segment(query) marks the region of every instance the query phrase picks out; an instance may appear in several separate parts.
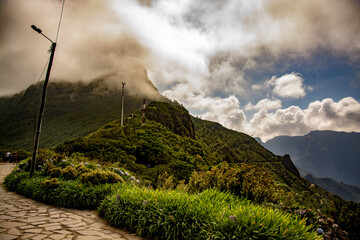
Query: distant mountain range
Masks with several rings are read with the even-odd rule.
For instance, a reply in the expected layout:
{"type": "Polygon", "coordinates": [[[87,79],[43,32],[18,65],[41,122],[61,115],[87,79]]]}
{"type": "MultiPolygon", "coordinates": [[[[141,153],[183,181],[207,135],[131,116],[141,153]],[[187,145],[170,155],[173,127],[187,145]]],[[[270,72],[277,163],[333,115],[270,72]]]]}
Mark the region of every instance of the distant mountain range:
{"type": "Polygon", "coordinates": [[[342,183],[340,183],[330,178],[317,178],[311,175],[306,175],[304,178],[310,182],[324,189],[341,197],[346,200],[360,203],[360,187],[355,186],[342,183]]]}
{"type": "Polygon", "coordinates": [[[278,155],[289,154],[297,167],[311,173],[318,178],[331,178],[337,181],[357,186],[360,186],[360,133],[352,132],[352,133],[329,131],[313,131],[304,136],[297,136],[293,137],[289,136],[282,136],[276,137],[262,144],[266,148],[278,155]]]}

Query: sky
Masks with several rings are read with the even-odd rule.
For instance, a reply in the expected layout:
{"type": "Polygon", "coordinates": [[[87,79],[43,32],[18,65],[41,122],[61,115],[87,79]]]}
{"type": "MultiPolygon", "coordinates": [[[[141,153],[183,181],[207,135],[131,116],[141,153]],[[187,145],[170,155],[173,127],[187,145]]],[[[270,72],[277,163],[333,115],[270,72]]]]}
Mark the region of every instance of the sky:
{"type": "MultiPolygon", "coordinates": [[[[228,128],[243,132],[266,141],[278,135],[304,135],[314,130],[354,131],[360,133],[360,0],[331,1],[327,0],[255,0],[251,1],[239,0],[72,0],[65,3],[51,78],[72,81],[90,81],[101,76],[110,76],[114,82],[125,81],[140,91],[145,91],[142,85],[145,69],[149,78],[162,94],[181,103],[196,117],[218,122],[228,128]]],[[[62,3],[62,0],[0,0],[0,95],[5,96],[19,92],[37,81],[49,57],[48,49],[50,42],[32,30],[29,25],[34,24],[55,42],[62,3]]]]}

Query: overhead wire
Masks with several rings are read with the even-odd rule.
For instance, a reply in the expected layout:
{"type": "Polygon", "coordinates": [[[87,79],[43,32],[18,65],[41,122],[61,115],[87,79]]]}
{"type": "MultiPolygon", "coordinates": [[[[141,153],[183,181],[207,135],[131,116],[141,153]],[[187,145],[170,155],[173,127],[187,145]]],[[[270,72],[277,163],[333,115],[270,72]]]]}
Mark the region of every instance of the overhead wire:
{"type": "Polygon", "coordinates": [[[57,31],[56,38],[55,42],[57,42],[59,34],[60,27],[61,25],[63,13],[65,0],[63,0],[62,7],[60,15],[60,17],[57,31]]]}
{"type": "MultiPolygon", "coordinates": [[[[29,98],[20,112],[20,114],[22,114],[24,110],[27,106],[29,102],[33,96],[35,92],[35,90],[38,86],[40,82],[45,70],[48,65],[49,61],[49,59],[48,59],[43,69],[35,87],[33,92],[31,94],[29,98]]],[[[55,42],[57,42],[59,34],[59,32],[62,20],[63,13],[65,0],[63,0],[62,5],[59,21],[58,27],[57,30],[56,38],[55,42]]]]}
{"type": "Polygon", "coordinates": [[[20,116],[21,115],[29,103],[35,93],[35,91],[37,88],[41,80],[47,66],[49,62],[49,59],[48,59],[45,65],[44,66],[44,67],[36,84],[32,92],[25,103],[25,104],[20,112],[20,116]]]}
{"type": "MultiPolygon", "coordinates": [[[[19,113],[19,115],[22,115],[25,109],[28,105],[30,101],[34,95],[37,88],[41,80],[47,66],[48,66],[50,60],[49,57],[41,73],[36,85],[35,86],[32,93],[31,93],[29,97],[25,103],[22,109],[19,113]]],[[[55,42],[59,41],[58,40],[60,28],[62,20],[63,13],[65,0],[63,0],[62,5],[59,21],[58,27],[57,30],[56,38],[55,42]]]]}

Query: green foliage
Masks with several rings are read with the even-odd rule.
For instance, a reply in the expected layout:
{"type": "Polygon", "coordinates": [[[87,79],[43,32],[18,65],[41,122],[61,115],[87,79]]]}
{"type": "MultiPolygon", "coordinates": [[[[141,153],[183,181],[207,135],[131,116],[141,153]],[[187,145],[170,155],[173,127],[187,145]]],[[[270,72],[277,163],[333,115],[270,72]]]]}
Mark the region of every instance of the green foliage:
{"type": "Polygon", "coordinates": [[[50,199],[50,203],[62,207],[67,207],[81,209],[94,209],[98,207],[103,199],[110,194],[116,189],[115,185],[108,184],[96,185],[91,185],[83,184],[78,181],[68,181],[62,183],[59,188],[56,189],[52,194],[50,199]]]}
{"type": "Polygon", "coordinates": [[[7,187],[10,191],[15,191],[17,187],[17,184],[24,179],[28,179],[30,175],[28,172],[17,172],[13,171],[13,172],[6,176],[4,182],[7,187]]]}
{"type": "Polygon", "coordinates": [[[48,180],[43,180],[45,181],[41,182],[41,186],[46,190],[55,189],[59,187],[60,183],[59,183],[57,178],[52,178],[48,180]]]}
{"type": "Polygon", "coordinates": [[[92,171],[92,170],[86,167],[82,164],[80,164],[75,167],[75,168],[78,172],[80,174],[88,173],[92,171]]]}
{"type": "MultiPolygon", "coordinates": [[[[196,133],[194,138],[176,131],[176,126],[181,126],[178,122],[185,113],[180,106],[172,107],[165,104],[154,103],[150,105],[155,116],[153,120],[147,119],[145,127],[141,125],[141,113],[137,113],[122,127],[119,120],[111,122],[86,137],[80,137],[65,142],[56,147],[54,152],[46,149],[40,156],[39,165],[45,163],[44,170],[35,177],[25,182],[20,179],[27,176],[20,171],[21,178],[14,176],[8,179],[9,186],[13,186],[18,191],[38,199],[62,206],[72,205],[81,208],[85,206],[93,206],[104,196],[113,190],[114,184],[98,184],[106,182],[114,182],[115,175],[121,176],[112,170],[113,178],[104,173],[104,169],[110,165],[127,169],[141,179],[142,185],[161,189],[178,189],[200,192],[209,188],[213,188],[223,191],[227,191],[286,212],[293,212],[300,208],[320,209],[327,217],[331,216],[334,220],[351,231],[350,235],[354,240],[359,224],[359,205],[352,205],[336,198],[320,188],[310,186],[308,182],[288,172],[278,157],[265,149],[250,136],[227,129],[216,123],[192,118],[196,133]],[[50,176],[58,178],[59,185],[56,189],[48,190],[49,194],[44,195],[41,184],[44,180],[49,180],[50,176]],[[79,174],[75,177],[73,167],[79,174]],[[70,196],[77,196],[78,202],[70,196]],[[97,162],[104,167],[96,166],[97,162]],[[166,119],[173,122],[164,121],[160,119],[166,119]],[[99,197],[92,195],[96,193],[99,197]]],[[[224,233],[211,237],[204,232],[205,237],[217,239],[227,239],[232,238],[224,233]]],[[[226,228],[229,234],[240,230],[224,223],[217,225],[226,228]]],[[[236,221],[241,217],[232,213],[230,221],[236,221]]],[[[164,220],[164,215],[160,218],[146,215],[150,219],[164,220]]],[[[129,177],[123,177],[127,181],[134,181],[129,177]]],[[[243,233],[250,227],[245,228],[240,228],[243,233]]],[[[212,230],[217,228],[209,224],[212,230]]],[[[189,194],[190,198],[197,196],[189,194]]],[[[217,219],[216,215],[211,219],[217,219]]]]}
{"type": "Polygon", "coordinates": [[[163,190],[167,190],[174,189],[176,187],[176,183],[174,181],[174,175],[170,175],[166,172],[160,175],[159,175],[157,184],[157,188],[163,190]]]}
{"type": "Polygon", "coordinates": [[[47,169],[48,172],[46,173],[53,178],[56,178],[62,176],[62,168],[58,167],[50,167],[48,168],[47,169]]]}
{"type": "Polygon", "coordinates": [[[206,164],[207,155],[207,151],[201,143],[186,136],[182,137],[174,133],[168,128],[157,122],[148,120],[145,126],[141,126],[141,117],[135,114],[132,120],[133,122],[124,126],[120,126],[119,122],[115,121],[106,125],[102,128],[85,138],[77,138],[66,142],[55,148],[58,153],[67,153],[72,156],[77,155],[104,163],[117,162],[120,166],[130,170],[144,179],[150,181],[155,188],[158,175],[166,171],[171,174],[173,174],[177,181],[184,180],[188,181],[191,173],[203,164],[206,164]]]}
{"type": "Polygon", "coordinates": [[[62,170],[62,176],[67,180],[73,180],[77,178],[79,174],[79,173],[75,168],[71,166],[68,166],[62,170]]]}
{"type": "Polygon", "coordinates": [[[19,172],[13,172],[5,178],[5,184],[9,190],[13,191],[30,198],[56,206],[83,209],[95,209],[105,197],[113,192],[118,187],[114,184],[89,185],[81,183],[79,180],[74,180],[66,181],[59,178],[51,178],[43,176],[39,173],[34,174],[33,178],[31,178],[28,172],[21,171],[19,172]]]}
{"type": "Polygon", "coordinates": [[[116,193],[106,198],[99,207],[99,214],[109,220],[112,225],[132,231],[136,231],[138,235],[153,239],[322,239],[317,234],[310,231],[311,226],[306,226],[305,221],[292,216],[288,214],[281,213],[274,210],[254,205],[245,200],[239,200],[233,196],[227,193],[222,193],[215,190],[206,190],[198,195],[190,195],[186,193],[177,191],[167,191],[151,190],[143,188],[131,187],[127,185],[122,185],[116,193]]]}
{"type": "MultiPolygon", "coordinates": [[[[95,80],[89,83],[73,82],[50,81],[47,91],[48,91],[46,107],[45,120],[42,126],[42,131],[40,141],[40,145],[44,147],[53,147],[67,140],[80,136],[84,136],[94,131],[109,122],[119,118],[121,107],[121,89],[114,88],[104,90],[109,85],[104,78],[95,80]]],[[[34,84],[24,91],[11,97],[0,97],[0,110],[1,114],[0,123],[0,146],[12,149],[21,147],[27,150],[31,151],[33,146],[33,137],[34,114],[38,112],[42,91],[42,83],[36,86],[34,84]]],[[[133,111],[140,110],[143,95],[137,96],[127,95],[124,108],[125,114],[129,114],[133,111]]],[[[146,99],[156,98],[166,100],[166,99],[158,94],[146,99]]],[[[154,93],[158,92],[154,87],[154,93]]]]}
{"type": "Polygon", "coordinates": [[[182,136],[186,136],[191,138],[195,138],[195,134],[194,125],[191,119],[189,112],[184,108],[178,105],[174,105],[162,102],[152,102],[147,106],[146,111],[146,115],[148,119],[156,121],[167,127],[176,134],[178,134],[182,136]]]}
{"type": "Polygon", "coordinates": [[[82,174],[81,177],[81,181],[84,183],[93,184],[97,184],[112,183],[123,182],[124,180],[117,174],[111,171],[107,170],[108,171],[100,170],[93,170],[93,171],[86,173],[82,174]]]}
{"type": "Polygon", "coordinates": [[[250,200],[254,200],[257,202],[272,202],[277,203],[286,196],[288,197],[290,193],[285,192],[276,187],[273,176],[261,165],[250,165],[244,163],[240,165],[230,166],[228,163],[225,162],[213,167],[208,171],[196,171],[192,173],[188,186],[188,190],[191,192],[198,192],[210,188],[214,188],[223,191],[229,191],[239,196],[243,196],[250,200]],[[281,199],[277,192],[282,192],[281,199]]]}
{"type": "Polygon", "coordinates": [[[278,160],[275,155],[263,147],[253,138],[245,134],[222,127],[219,123],[212,122],[193,117],[192,120],[194,124],[196,133],[196,138],[209,148],[216,161],[212,163],[215,164],[225,161],[233,163],[252,162],[277,162],[278,160]]]}

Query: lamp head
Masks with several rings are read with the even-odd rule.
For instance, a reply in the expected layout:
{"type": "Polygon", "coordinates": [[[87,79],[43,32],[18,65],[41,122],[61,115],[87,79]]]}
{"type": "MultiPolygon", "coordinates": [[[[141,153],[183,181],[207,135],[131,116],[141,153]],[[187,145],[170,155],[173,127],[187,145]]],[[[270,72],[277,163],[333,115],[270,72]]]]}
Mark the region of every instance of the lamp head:
{"type": "Polygon", "coordinates": [[[31,28],[40,34],[42,33],[42,30],[38,28],[34,25],[31,25],[31,28]]]}

